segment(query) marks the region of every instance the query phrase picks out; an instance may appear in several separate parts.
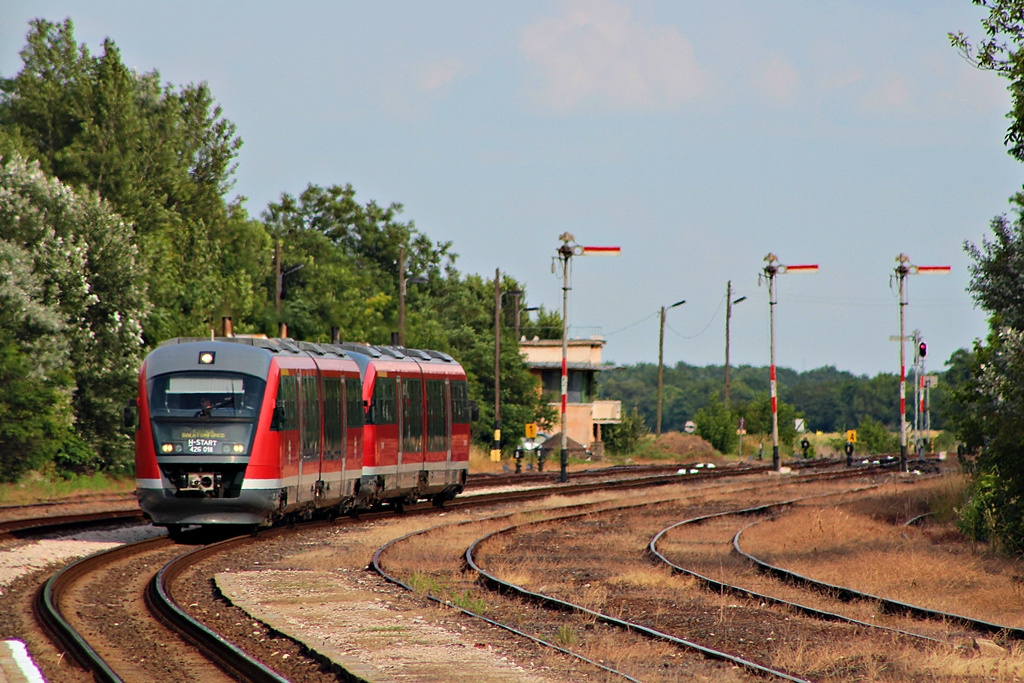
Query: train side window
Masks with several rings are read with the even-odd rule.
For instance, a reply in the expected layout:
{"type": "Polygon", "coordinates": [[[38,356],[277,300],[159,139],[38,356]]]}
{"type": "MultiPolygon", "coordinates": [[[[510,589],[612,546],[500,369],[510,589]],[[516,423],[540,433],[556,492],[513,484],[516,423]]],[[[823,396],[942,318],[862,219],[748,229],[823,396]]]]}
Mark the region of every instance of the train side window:
{"type": "Polygon", "coordinates": [[[452,423],[465,424],[470,422],[468,387],[466,380],[455,380],[451,382],[452,406],[452,423]]]}
{"type": "Polygon", "coordinates": [[[426,380],[427,413],[427,450],[433,452],[447,451],[449,442],[449,435],[445,396],[445,382],[441,380],[426,380]]]}
{"type": "Polygon", "coordinates": [[[370,409],[370,421],[374,424],[393,424],[397,423],[396,402],[396,378],[384,378],[378,377],[375,382],[372,401],[370,409]]]}
{"type": "Polygon", "coordinates": [[[283,431],[297,429],[298,423],[296,377],[289,375],[280,375],[278,384],[277,403],[275,409],[274,418],[271,428],[283,431]]]}
{"type": "Polygon", "coordinates": [[[362,398],[362,388],[360,379],[357,377],[350,377],[345,379],[345,384],[347,403],[347,426],[350,428],[361,428],[364,424],[365,416],[362,398]]]}

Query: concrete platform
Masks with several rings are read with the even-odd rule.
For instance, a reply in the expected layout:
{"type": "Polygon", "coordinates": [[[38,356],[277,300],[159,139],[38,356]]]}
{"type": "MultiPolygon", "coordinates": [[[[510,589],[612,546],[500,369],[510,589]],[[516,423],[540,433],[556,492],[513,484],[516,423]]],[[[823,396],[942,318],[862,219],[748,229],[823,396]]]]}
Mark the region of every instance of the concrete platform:
{"type": "Polygon", "coordinates": [[[44,679],[32,660],[22,642],[15,640],[0,641],[0,683],[46,683],[44,679]]]}

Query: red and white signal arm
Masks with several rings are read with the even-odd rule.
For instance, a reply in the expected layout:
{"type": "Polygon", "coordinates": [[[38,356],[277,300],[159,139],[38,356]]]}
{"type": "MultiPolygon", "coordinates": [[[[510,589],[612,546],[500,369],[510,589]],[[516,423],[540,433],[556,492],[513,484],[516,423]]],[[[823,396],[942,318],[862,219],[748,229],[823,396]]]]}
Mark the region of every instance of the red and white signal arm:
{"type": "Polygon", "coordinates": [[[618,246],[582,246],[578,253],[583,255],[619,256],[621,252],[621,248],[618,246]]]}
{"type": "Polygon", "coordinates": [[[818,264],[797,264],[793,265],[779,265],[778,270],[779,274],[794,272],[818,272],[819,268],[818,264]]]}

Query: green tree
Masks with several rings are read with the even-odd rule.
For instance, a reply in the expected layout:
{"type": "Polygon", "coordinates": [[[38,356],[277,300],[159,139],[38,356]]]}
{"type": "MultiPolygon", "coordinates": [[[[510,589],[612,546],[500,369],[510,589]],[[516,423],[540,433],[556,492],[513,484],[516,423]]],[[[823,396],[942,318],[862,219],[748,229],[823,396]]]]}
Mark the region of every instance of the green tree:
{"type": "Polygon", "coordinates": [[[859,449],[869,454],[892,454],[899,451],[900,446],[898,433],[892,433],[883,425],[870,417],[864,417],[857,426],[857,445],[859,449]]]}
{"type": "Polygon", "coordinates": [[[43,304],[43,280],[32,272],[33,261],[28,251],[14,244],[0,239],[0,384],[5,388],[0,394],[0,481],[13,481],[26,470],[38,468],[53,460],[66,447],[73,434],[72,377],[66,370],[67,352],[64,321],[56,307],[43,304]]]}
{"type": "MultiPolygon", "coordinates": [[[[1024,461],[1021,443],[1024,432],[1024,396],[1020,388],[1021,372],[1024,368],[1024,300],[1019,291],[1024,272],[1024,192],[1010,198],[1015,217],[997,216],[991,221],[993,240],[984,239],[981,247],[966,241],[965,249],[973,260],[969,290],[976,301],[991,314],[988,343],[976,343],[973,357],[961,358],[961,368],[969,371],[951,392],[958,435],[972,448],[981,447],[967,502],[962,510],[961,528],[977,537],[993,540],[1012,553],[1024,553],[1024,461]]],[[[974,44],[962,33],[950,34],[952,44],[979,68],[993,71],[1008,81],[1012,107],[1007,117],[1010,121],[1004,141],[1011,156],[1024,162],[1024,38],[1024,2],[1020,0],[974,0],[990,12],[981,23],[986,37],[974,44]]]]}
{"type": "MultiPolygon", "coordinates": [[[[770,396],[767,392],[758,395],[754,400],[740,407],[739,414],[745,418],[748,432],[756,434],[772,434],[772,417],[770,396]]],[[[777,401],[777,415],[779,444],[792,448],[797,435],[795,424],[795,419],[802,416],[793,405],[782,401],[777,401]]]]}
{"type": "MultiPolygon", "coordinates": [[[[47,178],[36,164],[16,156],[0,160],[0,242],[8,246],[9,261],[30,262],[33,279],[21,282],[39,282],[38,288],[24,287],[25,296],[59,317],[60,327],[28,327],[37,344],[66,350],[56,358],[73,383],[74,426],[80,440],[88,444],[96,455],[70,444],[63,450],[65,465],[77,467],[110,466],[129,462],[132,447],[121,426],[122,409],[131,393],[142,350],[141,325],[147,306],[131,228],[92,192],[75,193],[55,179],[47,178]],[[12,249],[19,249],[28,257],[14,259],[12,249]]],[[[63,387],[49,378],[61,376],[43,369],[39,378],[43,389],[63,387]]],[[[8,347],[12,366],[17,364],[17,354],[8,347]]]]}
{"type": "Polygon", "coordinates": [[[233,124],[223,119],[206,84],[176,87],[161,84],[158,72],[139,74],[124,65],[115,42],[105,39],[102,54],[95,56],[75,41],[72,22],[53,23],[41,19],[33,21],[22,55],[23,68],[15,77],[0,80],[0,149],[14,149],[40,162],[43,171],[74,188],[89,188],[99,193],[133,227],[154,310],[146,321],[145,337],[152,342],[173,336],[204,333],[216,315],[238,304],[239,289],[247,280],[262,281],[264,273],[255,266],[224,257],[223,246],[246,220],[238,205],[230,210],[223,197],[230,187],[235,155],[241,144],[233,124]]]}
{"type": "Polygon", "coordinates": [[[644,438],[650,433],[638,411],[635,409],[623,415],[620,423],[605,426],[602,433],[604,443],[609,453],[623,455],[633,453],[644,438]]]}
{"type": "Polygon", "coordinates": [[[717,450],[722,453],[730,453],[736,450],[738,443],[737,427],[738,423],[738,415],[719,401],[710,399],[707,404],[697,412],[693,419],[696,424],[696,434],[706,440],[717,450]]]}
{"type": "MultiPolygon", "coordinates": [[[[398,267],[400,250],[405,249],[406,273],[426,278],[426,285],[407,285],[407,311],[416,309],[454,268],[454,255],[450,254],[450,242],[436,243],[417,231],[413,222],[399,222],[402,205],[393,203],[384,209],[372,201],[360,205],[352,185],[323,187],[311,184],[297,197],[284,193],[278,202],[270,204],[262,216],[270,237],[282,245],[282,266],[287,269],[302,266],[284,279],[281,320],[288,323],[290,334],[298,338],[315,339],[327,335],[333,326],[339,327],[343,337],[389,344],[391,332],[397,330],[399,295],[398,267]]],[[[407,344],[409,330],[416,324],[407,319],[407,344]]],[[[269,311],[265,317],[276,318],[276,311],[269,311]]],[[[268,290],[272,293],[275,285],[268,280],[268,290]]]]}

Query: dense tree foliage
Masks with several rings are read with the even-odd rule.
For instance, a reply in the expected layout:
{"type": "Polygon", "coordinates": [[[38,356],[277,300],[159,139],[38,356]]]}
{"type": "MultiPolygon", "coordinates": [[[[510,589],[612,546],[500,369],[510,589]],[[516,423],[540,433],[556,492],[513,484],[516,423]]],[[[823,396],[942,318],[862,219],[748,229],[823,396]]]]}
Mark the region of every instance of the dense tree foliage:
{"type": "MultiPolygon", "coordinates": [[[[898,427],[899,417],[895,399],[899,379],[893,374],[882,373],[874,377],[858,376],[829,366],[805,372],[799,372],[786,368],[777,368],[780,403],[780,431],[786,434],[785,443],[789,442],[792,417],[804,417],[808,429],[832,432],[856,428],[863,418],[870,417],[892,430],[898,427]],[[787,404],[794,409],[788,413],[787,404]]],[[[724,400],[724,368],[720,366],[697,367],[679,362],[675,367],[665,369],[663,395],[663,431],[681,430],[687,420],[693,420],[697,412],[711,402],[724,400]]],[[[601,395],[620,399],[627,408],[637,410],[650,428],[654,429],[656,418],[657,365],[639,364],[600,373],[601,395]]],[[[748,430],[762,433],[763,425],[757,416],[764,414],[769,388],[769,369],[765,367],[740,366],[730,371],[730,398],[739,415],[748,418],[748,430]]],[[[942,428],[946,413],[939,409],[945,405],[942,398],[933,396],[933,427],[942,428]]]]}
{"type": "MultiPolygon", "coordinates": [[[[401,218],[402,205],[358,201],[352,185],[310,185],[297,196],[284,193],[255,220],[242,207],[243,198],[228,199],[237,151],[242,143],[205,84],[163,85],[158,72],[139,73],[125,66],[115,43],[107,38],[98,56],[76,42],[71,20],[55,23],[40,19],[31,23],[19,73],[0,80],[0,375],[6,391],[0,398],[0,478],[11,479],[25,469],[53,462],[65,469],[88,469],[126,463],[131,441],[120,427],[121,410],[134,391],[134,376],[144,350],[171,336],[207,336],[223,315],[233,318],[235,332],[276,335],[281,322],[295,339],[326,340],[337,326],[343,339],[387,345],[398,327],[402,259],[407,279],[405,332],[407,346],[445,350],[463,363],[482,414],[474,433],[481,442],[489,442],[494,411],[494,287],[491,281],[457,272],[450,242],[435,242],[401,218]]],[[[501,416],[506,434],[519,434],[524,423],[554,417],[518,352],[514,329],[518,313],[524,335],[548,338],[561,335],[561,316],[542,309],[533,320],[508,308],[501,335],[501,416]]],[[[501,291],[519,291],[519,308],[527,308],[524,286],[505,275],[501,291]]]]}
{"type": "MultiPolygon", "coordinates": [[[[1021,292],[1024,268],[1024,193],[1017,193],[1010,201],[1014,217],[998,216],[991,221],[992,240],[984,239],[981,246],[966,241],[965,248],[972,259],[970,291],[978,304],[990,313],[990,333],[986,342],[976,342],[973,353],[966,352],[950,360],[955,382],[947,398],[954,411],[952,421],[968,450],[978,453],[968,499],[961,512],[961,528],[977,538],[991,540],[1012,553],[1024,553],[1024,394],[1020,377],[1024,376],[1024,299],[1021,292]]],[[[951,43],[980,68],[993,71],[1007,80],[1012,103],[1005,143],[1011,156],[1024,162],[1024,0],[973,0],[990,12],[981,22],[986,37],[974,44],[962,33],[951,34],[951,43]]]]}
{"type": "MultiPolygon", "coordinates": [[[[34,461],[57,448],[65,465],[76,467],[127,463],[131,445],[121,431],[121,411],[129,396],[142,351],[141,324],[147,308],[141,270],[137,265],[132,230],[98,196],[88,191],[76,193],[17,155],[0,160],[0,240],[7,273],[4,324],[0,330],[4,346],[4,371],[14,383],[38,378],[39,391],[54,397],[54,404],[28,422],[46,433],[39,446],[43,453],[24,453],[25,461],[34,461]],[[53,394],[70,388],[68,399],[73,410],[75,438],[63,428],[70,426],[62,406],[68,401],[53,394]],[[80,445],[83,441],[95,451],[95,457],[80,445]]],[[[13,397],[8,389],[0,400],[10,403],[28,400],[38,392],[13,397]]],[[[4,420],[6,430],[17,429],[4,420]]]]}
{"type": "Polygon", "coordinates": [[[235,237],[246,231],[246,216],[238,207],[229,207],[224,197],[231,185],[234,158],[241,144],[230,121],[223,119],[206,84],[190,85],[180,88],[161,84],[158,72],[138,74],[123,64],[116,44],[107,38],[101,55],[92,56],[87,47],[76,43],[70,19],[58,24],[39,19],[32,22],[27,44],[21,52],[23,68],[15,77],[0,80],[0,150],[15,150],[38,162],[45,173],[74,188],[89,188],[100,194],[133,228],[141,259],[147,271],[148,296],[154,307],[144,326],[147,341],[154,342],[171,336],[204,333],[210,318],[220,315],[228,304],[238,305],[240,295],[251,290],[255,277],[238,258],[224,257],[235,237]]]}

